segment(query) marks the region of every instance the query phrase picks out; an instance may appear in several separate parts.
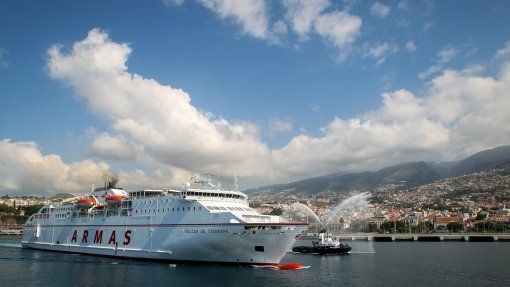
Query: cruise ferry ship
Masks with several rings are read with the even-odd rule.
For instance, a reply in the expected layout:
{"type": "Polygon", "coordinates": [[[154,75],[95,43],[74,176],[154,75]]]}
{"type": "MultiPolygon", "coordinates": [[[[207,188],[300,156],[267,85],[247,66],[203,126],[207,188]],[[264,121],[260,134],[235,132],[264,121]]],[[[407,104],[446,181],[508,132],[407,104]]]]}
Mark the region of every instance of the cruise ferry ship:
{"type": "Polygon", "coordinates": [[[194,175],[191,182],[186,183],[181,189],[145,189],[128,191],[109,183],[103,187],[95,189],[88,195],[72,202],[52,205],[46,205],[28,219],[24,226],[22,242],[22,247],[55,251],[125,258],[155,260],[183,263],[201,263],[247,265],[277,265],[294,244],[296,239],[307,227],[307,223],[289,222],[278,216],[263,215],[249,207],[247,196],[236,188],[227,190],[215,185],[210,177],[203,179],[194,175]]]}

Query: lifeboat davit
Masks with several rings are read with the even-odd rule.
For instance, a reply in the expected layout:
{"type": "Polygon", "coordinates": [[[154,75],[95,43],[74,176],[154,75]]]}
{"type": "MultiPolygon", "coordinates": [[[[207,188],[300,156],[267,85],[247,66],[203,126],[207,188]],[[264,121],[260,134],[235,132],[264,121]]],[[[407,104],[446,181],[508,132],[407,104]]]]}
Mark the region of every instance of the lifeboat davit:
{"type": "Polygon", "coordinates": [[[108,204],[119,204],[120,202],[126,198],[126,196],[122,195],[110,195],[112,196],[107,196],[105,199],[108,204]]]}
{"type": "Polygon", "coordinates": [[[92,198],[81,198],[83,199],[79,199],[77,205],[82,208],[89,208],[93,206],[97,203],[96,199],[92,198]]]}
{"type": "Polygon", "coordinates": [[[299,263],[289,263],[287,264],[279,265],[276,267],[280,270],[294,270],[303,268],[303,265],[299,263]]]}

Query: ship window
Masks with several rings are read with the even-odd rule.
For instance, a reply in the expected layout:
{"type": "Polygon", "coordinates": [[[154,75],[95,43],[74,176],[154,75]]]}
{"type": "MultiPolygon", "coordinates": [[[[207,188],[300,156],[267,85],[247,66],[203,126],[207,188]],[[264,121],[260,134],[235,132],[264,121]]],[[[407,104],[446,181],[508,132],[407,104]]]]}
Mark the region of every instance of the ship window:
{"type": "Polygon", "coordinates": [[[199,206],[199,210],[201,210],[201,206],[199,206]]]}
{"type": "Polygon", "coordinates": [[[255,251],[258,252],[264,252],[264,246],[255,246],[255,251]]]}
{"type": "Polygon", "coordinates": [[[178,206],[177,211],[180,211],[180,208],[178,206]]]}
{"type": "Polygon", "coordinates": [[[174,210],[174,208],[172,208],[172,213],[174,210]]]}
{"type": "Polygon", "coordinates": [[[188,211],[192,208],[188,207],[188,211]]]}

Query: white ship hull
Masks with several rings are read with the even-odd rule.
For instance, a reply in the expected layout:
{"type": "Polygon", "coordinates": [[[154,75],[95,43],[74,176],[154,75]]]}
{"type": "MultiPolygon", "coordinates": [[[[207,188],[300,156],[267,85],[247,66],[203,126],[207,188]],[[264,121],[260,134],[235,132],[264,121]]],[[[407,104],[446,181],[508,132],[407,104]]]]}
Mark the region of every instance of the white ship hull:
{"type": "MultiPolygon", "coordinates": [[[[118,257],[190,262],[275,265],[279,263],[287,251],[291,250],[297,236],[300,232],[299,228],[292,230],[270,229],[270,225],[257,225],[257,227],[267,227],[267,230],[258,229],[247,231],[242,224],[192,225],[145,225],[141,224],[131,225],[92,225],[68,225],[64,226],[52,225],[25,228],[22,243],[24,247],[47,250],[118,257]],[[35,238],[36,228],[40,228],[39,237],[35,238]]],[[[287,228],[287,226],[281,226],[271,225],[274,227],[287,228]]]]}
{"type": "Polygon", "coordinates": [[[200,193],[196,192],[197,197],[188,191],[187,196],[163,194],[158,196],[137,198],[132,196],[121,205],[104,207],[100,210],[91,209],[86,211],[76,205],[48,206],[47,210],[43,209],[28,220],[24,227],[22,243],[23,247],[45,250],[125,258],[169,261],[174,262],[196,262],[224,264],[277,265],[286,253],[290,251],[297,237],[306,228],[306,224],[281,222],[279,217],[259,214],[248,206],[246,199],[240,196],[236,198],[229,197],[240,192],[226,194],[224,198],[209,198],[219,196],[212,193],[200,193]]]}

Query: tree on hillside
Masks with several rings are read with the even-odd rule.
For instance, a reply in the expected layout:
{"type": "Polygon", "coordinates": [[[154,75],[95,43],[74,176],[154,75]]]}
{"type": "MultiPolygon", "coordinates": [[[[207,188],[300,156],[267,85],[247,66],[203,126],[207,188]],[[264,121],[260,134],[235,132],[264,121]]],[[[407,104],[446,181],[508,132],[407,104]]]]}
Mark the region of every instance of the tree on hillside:
{"type": "Polygon", "coordinates": [[[36,213],[41,209],[43,205],[41,204],[37,204],[35,205],[31,205],[20,208],[23,209],[25,212],[25,216],[28,217],[35,213],[36,213]]]}
{"type": "Polygon", "coordinates": [[[452,223],[448,223],[447,226],[448,230],[452,232],[460,232],[464,231],[464,225],[460,223],[456,222],[450,222],[452,223]]]}
{"type": "Polygon", "coordinates": [[[15,213],[16,210],[11,206],[9,206],[5,204],[0,204],[0,213],[11,214],[15,213]]]}
{"type": "Polygon", "coordinates": [[[282,215],[283,211],[282,209],[278,208],[274,208],[270,213],[270,215],[282,215]]]}

